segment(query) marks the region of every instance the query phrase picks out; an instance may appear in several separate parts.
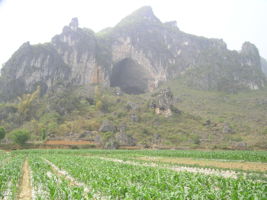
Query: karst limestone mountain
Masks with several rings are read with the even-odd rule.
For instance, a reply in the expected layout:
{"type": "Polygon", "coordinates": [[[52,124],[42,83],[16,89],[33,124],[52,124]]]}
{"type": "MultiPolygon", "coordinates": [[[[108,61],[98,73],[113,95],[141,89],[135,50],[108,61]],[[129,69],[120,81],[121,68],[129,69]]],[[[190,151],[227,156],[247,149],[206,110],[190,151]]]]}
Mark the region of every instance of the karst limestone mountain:
{"type": "Polygon", "coordinates": [[[0,101],[7,101],[35,90],[37,86],[41,87],[43,94],[58,87],[81,86],[96,84],[108,87],[119,87],[128,94],[139,94],[154,90],[163,82],[176,78],[183,80],[188,85],[203,90],[215,90],[233,92],[245,89],[256,90],[266,86],[266,77],[261,69],[266,71],[266,67],[262,67],[264,63],[259,54],[257,47],[249,42],[244,42],[240,51],[229,51],[225,42],[221,39],[211,39],[186,33],[180,30],[175,21],[162,23],[154,14],[151,7],[147,6],[139,9],[123,19],[114,28],[108,28],[96,33],[89,29],[79,27],[78,18],[73,18],[68,26],[65,26],[60,34],[53,37],[50,43],[32,45],[28,42],[24,43],[12,56],[2,68],[0,82],[0,101]]]}

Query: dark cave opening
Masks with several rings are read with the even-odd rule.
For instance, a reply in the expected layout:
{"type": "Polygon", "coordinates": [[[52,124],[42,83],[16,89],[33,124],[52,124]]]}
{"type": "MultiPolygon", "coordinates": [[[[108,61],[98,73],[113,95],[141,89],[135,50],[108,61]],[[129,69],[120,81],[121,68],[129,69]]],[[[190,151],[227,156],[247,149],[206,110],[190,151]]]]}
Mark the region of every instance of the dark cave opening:
{"type": "Polygon", "coordinates": [[[114,65],[111,76],[110,85],[112,87],[120,87],[121,90],[126,93],[131,94],[139,94],[144,93],[147,91],[148,87],[149,74],[145,68],[132,59],[130,58],[125,58],[114,65]]]}

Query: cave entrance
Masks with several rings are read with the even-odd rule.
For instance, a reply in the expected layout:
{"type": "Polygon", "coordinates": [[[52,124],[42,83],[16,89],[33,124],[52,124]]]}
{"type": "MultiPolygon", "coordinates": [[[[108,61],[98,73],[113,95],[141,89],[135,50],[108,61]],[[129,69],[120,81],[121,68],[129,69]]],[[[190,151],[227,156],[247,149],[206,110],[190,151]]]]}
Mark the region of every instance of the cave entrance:
{"type": "Polygon", "coordinates": [[[112,72],[111,77],[110,83],[111,87],[120,87],[121,90],[126,93],[131,94],[140,94],[146,92],[148,88],[148,82],[150,78],[149,74],[145,68],[141,65],[140,66],[137,62],[130,58],[125,58],[114,65],[112,72]]]}

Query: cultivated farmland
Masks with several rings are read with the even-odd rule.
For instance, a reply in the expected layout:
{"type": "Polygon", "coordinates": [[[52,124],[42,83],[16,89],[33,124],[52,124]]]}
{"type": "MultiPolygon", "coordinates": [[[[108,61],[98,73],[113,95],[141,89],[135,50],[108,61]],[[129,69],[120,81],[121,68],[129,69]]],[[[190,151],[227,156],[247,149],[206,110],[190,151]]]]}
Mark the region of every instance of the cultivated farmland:
{"type": "Polygon", "coordinates": [[[267,151],[186,151],[166,150],[162,151],[146,150],[38,150],[19,150],[10,152],[0,152],[0,199],[53,199],[57,200],[68,199],[179,199],[226,199],[267,199],[267,151]]]}

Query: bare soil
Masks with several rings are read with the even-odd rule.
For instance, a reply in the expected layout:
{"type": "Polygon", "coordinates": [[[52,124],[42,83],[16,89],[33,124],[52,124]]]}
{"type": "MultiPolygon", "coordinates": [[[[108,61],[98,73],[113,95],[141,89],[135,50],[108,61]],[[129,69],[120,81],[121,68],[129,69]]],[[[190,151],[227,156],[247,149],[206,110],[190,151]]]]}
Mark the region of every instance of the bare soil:
{"type": "Polygon", "coordinates": [[[47,141],[43,144],[54,145],[83,145],[96,144],[93,142],[81,140],[77,141],[71,140],[50,140],[48,141],[47,141]]]}
{"type": "Polygon", "coordinates": [[[205,167],[214,167],[228,169],[237,169],[253,171],[266,172],[267,172],[267,163],[251,162],[231,161],[224,161],[212,160],[202,159],[182,158],[175,158],[155,157],[141,157],[137,159],[141,160],[156,161],[168,163],[182,164],[191,165],[197,165],[205,167]]]}
{"type": "Polygon", "coordinates": [[[31,200],[32,198],[32,189],[30,181],[30,177],[29,164],[27,159],[26,159],[23,165],[22,174],[23,172],[22,177],[20,189],[20,192],[18,196],[18,199],[21,200],[31,200]]]}

